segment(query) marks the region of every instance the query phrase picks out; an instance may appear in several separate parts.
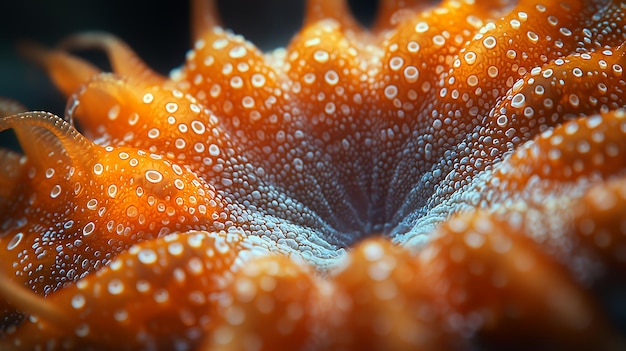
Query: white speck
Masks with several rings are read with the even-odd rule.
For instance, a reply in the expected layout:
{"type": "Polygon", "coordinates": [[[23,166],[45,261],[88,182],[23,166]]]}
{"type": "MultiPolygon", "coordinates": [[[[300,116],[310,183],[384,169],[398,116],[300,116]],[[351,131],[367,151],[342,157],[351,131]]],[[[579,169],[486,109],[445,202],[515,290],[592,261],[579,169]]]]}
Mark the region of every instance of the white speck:
{"type": "Polygon", "coordinates": [[[13,237],[9,242],[7,245],[7,249],[9,250],[13,250],[14,248],[18,246],[21,241],[23,237],[23,233],[21,232],[20,232],[13,236],[13,237]]]}
{"type": "Polygon", "coordinates": [[[219,156],[220,152],[220,151],[219,147],[215,144],[211,144],[209,147],[209,154],[214,157],[215,157],[219,156]]]}
{"type": "Polygon", "coordinates": [[[263,87],[265,85],[266,81],[265,76],[261,74],[257,73],[256,73],[252,76],[251,81],[253,86],[257,88],[263,87]]]}
{"type": "Polygon", "coordinates": [[[85,298],[84,296],[80,294],[77,294],[73,296],[71,300],[71,306],[75,309],[80,309],[84,307],[86,302],[85,298]]]}
{"type": "Polygon", "coordinates": [[[114,315],[114,319],[119,322],[121,322],[127,320],[128,316],[128,312],[126,310],[123,309],[115,311],[114,315]]]}
{"type": "Polygon", "coordinates": [[[145,179],[151,183],[158,183],[162,181],[163,179],[163,175],[159,172],[155,170],[149,170],[145,172],[145,179]]]}
{"type": "Polygon", "coordinates": [[[140,262],[144,264],[151,264],[157,261],[157,255],[154,251],[150,249],[145,248],[141,250],[140,250],[137,256],[140,262]]]}
{"type": "Polygon", "coordinates": [[[107,289],[111,295],[118,295],[122,293],[124,289],[124,286],[121,280],[117,279],[113,279],[107,284],[107,289]]]}
{"type": "Polygon", "coordinates": [[[109,120],[115,120],[119,116],[120,110],[120,105],[118,104],[116,104],[110,108],[108,112],[107,116],[109,120]]]}
{"type": "Polygon", "coordinates": [[[423,33],[427,31],[428,31],[429,27],[428,23],[424,22],[418,22],[415,27],[415,31],[418,33],[423,33]]]}
{"type": "Polygon", "coordinates": [[[395,56],[390,59],[389,64],[391,70],[396,71],[403,67],[404,61],[402,58],[403,57],[395,56]]]}
{"type": "Polygon", "coordinates": [[[520,108],[524,106],[525,102],[525,95],[521,93],[518,93],[512,98],[511,102],[511,106],[515,108],[520,108]]]}
{"type": "Polygon", "coordinates": [[[173,256],[178,256],[182,254],[184,248],[182,244],[178,242],[173,242],[168,245],[168,252],[173,256]]]}
{"type": "Polygon", "coordinates": [[[145,292],[149,291],[151,287],[149,282],[142,280],[140,280],[136,282],[136,288],[138,292],[145,292]]]}
{"type": "Polygon", "coordinates": [[[143,102],[147,104],[152,102],[154,100],[154,96],[150,93],[146,93],[143,97],[143,102]]]}
{"type": "Polygon", "coordinates": [[[168,113],[175,113],[178,109],[178,104],[171,102],[166,104],[165,108],[168,113]]]}
{"type": "Polygon", "coordinates": [[[89,334],[90,330],[89,326],[87,324],[83,323],[84,324],[79,325],[75,330],[76,335],[79,337],[85,337],[89,334]]]}
{"type": "Polygon", "coordinates": [[[482,42],[486,49],[492,49],[496,46],[497,42],[496,38],[492,36],[488,36],[482,42]]]}
{"type": "Polygon", "coordinates": [[[228,45],[228,40],[224,38],[220,38],[216,40],[212,43],[212,45],[213,49],[220,50],[224,48],[228,45]]]}
{"type": "Polygon", "coordinates": [[[159,129],[155,128],[153,128],[148,131],[148,136],[150,139],[154,139],[159,137],[160,133],[159,129]]]}
{"type": "Polygon", "coordinates": [[[407,66],[404,70],[404,76],[407,81],[407,82],[412,83],[416,82],[419,77],[419,70],[414,66],[407,66]]]}
{"type": "Polygon", "coordinates": [[[247,54],[247,50],[244,46],[240,45],[234,47],[230,50],[229,55],[232,58],[239,58],[243,57],[247,54]]]}
{"type": "Polygon", "coordinates": [[[59,184],[53,186],[50,192],[50,197],[54,199],[55,198],[56,198],[61,194],[62,190],[59,184]]]}
{"type": "Polygon", "coordinates": [[[163,289],[160,289],[154,293],[154,298],[155,302],[160,303],[166,302],[169,298],[169,294],[167,290],[163,289]]]}
{"type": "Polygon", "coordinates": [[[339,79],[338,73],[333,70],[330,70],[326,72],[324,76],[326,82],[330,85],[335,85],[338,83],[339,79]]]}
{"type": "Polygon", "coordinates": [[[319,63],[325,63],[328,61],[330,56],[329,53],[323,50],[317,50],[314,54],[313,56],[314,60],[318,62],[319,63]]]}
{"type": "Polygon", "coordinates": [[[370,262],[378,260],[382,258],[384,254],[383,248],[377,243],[373,242],[368,242],[363,249],[364,251],[365,258],[370,262]]]}
{"type": "Polygon", "coordinates": [[[117,186],[114,184],[112,184],[108,187],[107,192],[108,196],[112,198],[115,198],[117,194],[117,186]]]}
{"type": "Polygon", "coordinates": [[[474,248],[479,248],[484,244],[485,240],[484,236],[474,231],[469,231],[471,232],[467,232],[464,236],[464,240],[467,246],[474,248]]]}
{"type": "Polygon", "coordinates": [[[397,96],[398,90],[396,86],[394,85],[388,85],[384,90],[384,94],[386,98],[391,99],[395,98],[397,96]]]}

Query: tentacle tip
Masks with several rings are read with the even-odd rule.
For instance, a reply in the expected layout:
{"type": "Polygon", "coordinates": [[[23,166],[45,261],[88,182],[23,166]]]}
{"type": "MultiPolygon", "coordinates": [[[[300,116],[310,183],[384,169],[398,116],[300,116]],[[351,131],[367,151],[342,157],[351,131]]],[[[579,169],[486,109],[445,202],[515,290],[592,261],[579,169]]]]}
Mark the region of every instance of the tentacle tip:
{"type": "Polygon", "coordinates": [[[89,31],[68,36],[61,40],[58,46],[59,49],[68,51],[73,50],[82,50],[95,48],[108,47],[120,41],[116,36],[108,32],[100,31],[89,31]]]}
{"type": "Polygon", "coordinates": [[[357,29],[361,28],[350,7],[347,0],[307,0],[306,10],[304,16],[304,27],[324,19],[333,19],[339,22],[344,27],[352,29],[357,29]]]}
{"type": "Polygon", "coordinates": [[[191,25],[192,41],[194,42],[202,38],[205,34],[210,32],[215,27],[223,26],[219,13],[219,11],[216,0],[193,0],[191,4],[192,12],[191,25]]]}
{"type": "Polygon", "coordinates": [[[39,43],[34,41],[28,40],[20,40],[17,44],[16,49],[19,55],[23,57],[27,60],[35,63],[41,65],[43,65],[46,59],[50,54],[51,50],[39,43]]]}
{"type": "Polygon", "coordinates": [[[22,112],[26,112],[28,109],[24,105],[17,101],[10,98],[0,97],[0,119],[14,115],[22,112]]]}

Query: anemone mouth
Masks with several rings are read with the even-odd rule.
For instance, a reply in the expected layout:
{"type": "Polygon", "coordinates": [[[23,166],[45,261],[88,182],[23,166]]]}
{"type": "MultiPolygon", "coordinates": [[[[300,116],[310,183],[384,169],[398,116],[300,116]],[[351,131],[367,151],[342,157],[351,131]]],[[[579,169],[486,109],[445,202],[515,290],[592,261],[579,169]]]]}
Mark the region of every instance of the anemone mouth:
{"type": "MultiPolygon", "coordinates": [[[[353,117],[358,119],[365,112],[365,125],[370,127],[352,132],[348,137],[354,139],[355,133],[370,134],[362,138],[362,142],[375,140],[375,144],[358,151],[372,155],[369,159],[346,162],[340,168],[349,169],[348,174],[342,174],[344,180],[331,187],[348,189],[341,192],[347,203],[340,206],[333,200],[329,201],[329,205],[320,204],[311,197],[291,192],[289,188],[293,187],[288,180],[268,181],[269,185],[274,186],[312,211],[313,215],[318,217],[318,224],[322,234],[327,236],[329,245],[344,249],[365,238],[375,235],[383,235],[393,238],[411,231],[416,221],[428,215],[429,208],[435,206],[432,196],[436,190],[431,186],[404,184],[399,194],[391,194],[391,199],[387,201],[387,195],[393,192],[394,184],[389,183],[390,178],[380,166],[399,169],[407,166],[398,166],[401,155],[389,157],[393,150],[383,155],[378,151],[386,138],[384,134],[386,126],[376,126],[377,115],[368,111],[357,111],[353,117]],[[364,179],[351,180],[352,175],[365,173],[374,168],[364,179]],[[392,205],[404,197],[406,201],[400,201],[401,205],[392,205]],[[426,190],[418,190],[419,194],[415,195],[415,187],[426,190]],[[332,214],[340,212],[340,220],[332,214]]],[[[352,9],[352,13],[364,28],[372,26],[375,21],[376,8],[384,5],[371,1],[366,4],[350,2],[347,6],[352,9]]],[[[383,52],[379,50],[367,51],[370,62],[367,70],[380,71],[383,52]]],[[[225,14],[224,21],[228,27],[237,27],[237,21],[228,18],[228,6],[219,2],[219,11],[225,14]]],[[[262,153],[248,150],[244,148],[241,153],[253,160],[265,157],[262,153]]],[[[303,129],[314,129],[309,115],[301,117],[303,129]]],[[[81,44],[74,40],[68,40],[61,47],[80,49],[81,44]]],[[[414,179],[423,183],[428,173],[442,171],[424,169],[424,173],[414,179]]],[[[230,125],[225,128],[230,130],[232,135],[237,135],[237,130],[230,125]]],[[[365,46],[369,39],[358,44],[358,38],[354,38],[356,44],[365,46]]],[[[378,77],[369,75],[370,85],[378,77]]],[[[419,232],[424,233],[432,229],[432,225],[419,232]]],[[[243,145],[248,141],[244,138],[237,141],[243,145]]],[[[316,136],[308,140],[311,144],[315,143],[316,136]]],[[[301,224],[306,229],[311,224],[306,222],[301,224]]],[[[412,162],[406,159],[403,163],[409,166],[412,162]]],[[[275,170],[269,169],[265,171],[270,174],[275,170]]],[[[232,195],[225,191],[224,196],[228,197],[232,195]]],[[[329,184],[328,179],[323,179],[324,184],[329,184]]],[[[327,152],[327,156],[333,157],[332,152],[327,152]]],[[[328,178],[327,174],[318,178],[328,178]]],[[[400,141],[395,147],[399,149],[400,141]]],[[[295,130],[287,130],[287,134],[295,130]]],[[[80,130],[80,120],[77,123],[80,130]]],[[[334,145],[335,149],[342,147],[334,145]]]]}

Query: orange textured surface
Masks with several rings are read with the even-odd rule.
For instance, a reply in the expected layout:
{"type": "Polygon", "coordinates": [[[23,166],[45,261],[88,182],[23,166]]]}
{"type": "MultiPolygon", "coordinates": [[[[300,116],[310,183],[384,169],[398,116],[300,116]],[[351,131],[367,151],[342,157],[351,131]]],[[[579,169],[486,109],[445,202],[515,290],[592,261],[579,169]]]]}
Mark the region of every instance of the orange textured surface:
{"type": "Polygon", "coordinates": [[[23,53],[44,68],[69,101],[63,118],[47,112],[28,112],[15,101],[0,98],[0,131],[14,129],[24,154],[0,149],[0,347],[4,349],[356,350],[590,349],[619,350],[626,346],[595,286],[610,289],[624,278],[626,252],[626,157],[625,4],[618,1],[491,1],[449,0],[431,6],[412,1],[383,1],[371,29],[358,24],[343,1],[309,0],[303,26],[286,47],[266,53],[221,26],[214,1],[194,0],[193,45],[184,64],[166,77],[151,70],[122,40],[106,33],[81,33],[67,38],[56,49],[28,46],[23,53]],[[69,51],[92,47],[106,52],[114,72],[104,72],[69,51]]]}

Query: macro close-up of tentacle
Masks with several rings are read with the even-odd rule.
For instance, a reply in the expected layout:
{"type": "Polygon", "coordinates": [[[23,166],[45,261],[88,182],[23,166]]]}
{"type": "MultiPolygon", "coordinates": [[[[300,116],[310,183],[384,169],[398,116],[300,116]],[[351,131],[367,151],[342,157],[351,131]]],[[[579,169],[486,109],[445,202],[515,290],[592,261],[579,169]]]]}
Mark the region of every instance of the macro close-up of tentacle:
{"type": "Polygon", "coordinates": [[[501,350],[626,350],[625,280],[626,262],[626,2],[609,0],[445,0],[437,2],[381,0],[370,24],[361,23],[345,0],[306,0],[302,26],[284,46],[267,51],[228,28],[214,0],[191,0],[190,13],[192,44],[183,61],[168,74],[153,69],[121,37],[102,31],[70,33],[54,47],[28,42],[16,48],[24,58],[42,69],[66,100],[65,110],[49,112],[21,104],[14,95],[0,98],[0,129],[3,139],[11,130],[20,147],[0,149],[0,349],[7,350],[501,350]],[[103,69],[78,53],[87,50],[103,52],[111,68],[103,69]]]}

